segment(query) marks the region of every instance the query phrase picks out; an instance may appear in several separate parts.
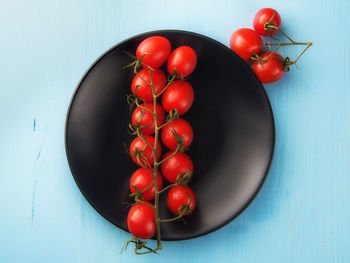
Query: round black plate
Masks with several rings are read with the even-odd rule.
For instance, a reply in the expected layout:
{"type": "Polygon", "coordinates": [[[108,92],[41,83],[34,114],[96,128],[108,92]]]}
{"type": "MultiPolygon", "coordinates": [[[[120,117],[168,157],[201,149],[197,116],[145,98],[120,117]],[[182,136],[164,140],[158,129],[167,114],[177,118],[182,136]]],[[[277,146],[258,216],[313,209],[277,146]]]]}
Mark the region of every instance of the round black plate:
{"type": "MultiPolygon", "coordinates": [[[[194,162],[194,173],[191,185],[197,195],[198,205],[193,214],[185,218],[187,223],[175,222],[162,224],[162,240],[181,240],[197,237],[211,232],[225,225],[241,213],[255,197],[265,180],[273,156],[275,131],[273,115],[269,101],[262,85],[244,61],[224,45],[210,38],[190,32],[173,30],[166,30],[141,34],[120,43],[101,56],[90,68],[79,83],[71,101],[66,122],[66,151],[69,164],[75,180],[84,196],[99,213],[121,229],[127,230],[126,223],[128,207],[121,203],[129,201],[129,178],[137,168],[126,153],[123,144],[129,145],[132,139],[127,130],[130,118],[129,107],[124,96],[129,93],[133,74],[131,69],[121,69],[132,60],[123,51],[135,52],[138,44],[147,37],[154,35],[162,35],[169,39],[173,48],[183,45],[188,45],[194,48],[198,56],[198,66],[188,79],[195,91],[195,101],[190,111],[182,116],[192,125],[194,132],[194,140],[188,152],[194,162]]],[[[162,218],[170,217],[165,204],[166,194],[162,194],[160,213],[162,218]]],[[[163,154],[167,151],[163,146],[163,154]]]]}

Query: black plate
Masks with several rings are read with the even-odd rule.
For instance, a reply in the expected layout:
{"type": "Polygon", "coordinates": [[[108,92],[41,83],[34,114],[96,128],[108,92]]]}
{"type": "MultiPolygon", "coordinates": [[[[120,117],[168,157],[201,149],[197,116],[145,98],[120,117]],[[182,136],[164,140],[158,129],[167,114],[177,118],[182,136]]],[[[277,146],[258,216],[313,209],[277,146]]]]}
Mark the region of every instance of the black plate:
{"type": "MultiPolygon", "coordinates": [[[[192,125],[194,132],[194,140],[188,152],[194,162],[194,173],[191,185],[197,195],[198,205],[194,213],[186,218],[187,224],[176,222],[162,224],[162,240],[181,240],[197,237],[211,232],[225,225],[237,216],[249,205],[260,189],[266,177],[273,156],[275,132],[273,115],[269,101],[263,87],[247,64],[223,44],[204,36],[186,31],[165,30],[142,34],[126,40],[110,49],[94,63],[80,81],[74,94],[68,111],[66,123],[66,151],[69,164],[76,183],[86,199],[101,215],[120,228],[126,230],[126,220],[128,208],[121,203],[129,201],[129,179],[136,167],[126,153],[122,143],[129,145],[132,139],[127,130],[130,117],[125,95],[129,93],[133,75],[131,69],[121,69],[131,60],[123,51],[135,52],[137,45],[145,38],[154,35],[162,35],[170,40],[173,48],[182,45],[188,45],[194,48],[198,56],[197,68],[188,79],[195,91],[195,101],[190,111],[183,116],[192,125]]],[[[162,218],[171,216],[165,205],[165,194],[162,195],[160,213],[162,218]]],[[[163,146],[163,154],[167,150],[163,146]]]]}

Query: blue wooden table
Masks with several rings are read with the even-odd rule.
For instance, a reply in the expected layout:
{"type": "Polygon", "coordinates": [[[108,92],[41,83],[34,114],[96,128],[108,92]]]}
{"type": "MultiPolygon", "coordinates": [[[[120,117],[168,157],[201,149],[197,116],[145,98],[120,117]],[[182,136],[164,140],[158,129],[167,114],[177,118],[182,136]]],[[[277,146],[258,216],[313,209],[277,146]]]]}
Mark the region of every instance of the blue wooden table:
{"type": "MultiPolygon", "coordinates": [[[[59,262],[256,262],[350,262],[350,22],[350,2],[345,0],[243,1],[221,0],[136,1],[36,0],[30,1],[0,0],[0,124],[0,262],[52,263],[59,262]],[[261,192],[245,212],[234,221],[214,233],[192,240],[180,242],[165,242],[161,255],[134,256],[131,249],[120,256],[121,245],[130,235],[113,226],[92,209],[77,188],[67,164],[64,145],[65,114],[73,91],[80,78],[92,62],[103,52],[120,41],[136,34],[157,29],[181,29],[201,33],[228,45],[231,32],[241,27],[251,27],[255,11],[266,6],[274,7],[280,12],[284,29],[297,40],[314,41],[315,45],[301,58],[298,68],[294,67],[277,83],[265,86],[274,110],[277,134],[275,155],[268,178],[261,192]]],[[[299,52],[294,48],[285,48],[281,54],[295,56],[299,52]]]]}

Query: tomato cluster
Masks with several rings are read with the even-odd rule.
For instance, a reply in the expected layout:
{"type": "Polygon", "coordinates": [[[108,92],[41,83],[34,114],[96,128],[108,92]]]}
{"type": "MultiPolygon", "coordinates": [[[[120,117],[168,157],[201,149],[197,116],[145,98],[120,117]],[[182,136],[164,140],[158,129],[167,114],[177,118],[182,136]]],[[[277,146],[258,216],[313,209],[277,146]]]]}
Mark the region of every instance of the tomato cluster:
{"type": "Polygon", "coordinates": [[[194,71],[197,63],[197,54],[190,46],[181,46],[171,51],[171,42],[163,36],[152,36],[142,41],[137,48],[136,56],[142,68],[135,76],[132,81],[131,90],[135,97],[143,102],[138,104],[132,113],[131,124],[136,131],[137,137],[132,141],[129,149],[132,160],[140,167],[132,175],[130,179],[130,190],[136,201],[129,211],[127,221],[128,229],[135,237],[145,239],[150,238],[155,234],[157,221],[156,216],[156,205],[150,202],[157,197],[159,193],[163,188],[163,176],[170,183],[167,198],[167,208],[176,215],[186,215],[193,211],[196,205],[196,198],[192,189],[179,179],[185,175],[192,176],[193,170],[193,163],[190,157],[182,151],[191,145],[193,138],[193,131],[191,126],[185,119],[178,117],[184,114],[191,108],[194,98],[194,92],[190,83],[183,79],[194,71]],[[162,156],[162,144],[157,140],[158,132],[163,145],[170,150],[162,156]],[[164,72],[165,68],[170,75],[168,83],[164,72]],[[161,104],[157,102],[158,95],[160,99],[161,104]],[[167,118],[165,113],[169,113],[167,118]],[[156,190],[155,183],[158,185],[156,190]],[[166,63],[166,67],[162,66],[166,63]]]}
{"type": "Polygon", "coordinates": [[[245,28],[239,29],[232,34],[230,41],[230,46],[233,51],[238,54],[241,58],[250,63],[252,69],[262,83],[271,83],[277,81],[283,76],[285,71],[284,64],[284,58],[276,52],[263,53],[263,42],[261,36],[272,36],[276,34],[281,26],[281,18],[278,12],[271,8],[263,8],[256,13],[253,23],[254,29],[245,28]]]}

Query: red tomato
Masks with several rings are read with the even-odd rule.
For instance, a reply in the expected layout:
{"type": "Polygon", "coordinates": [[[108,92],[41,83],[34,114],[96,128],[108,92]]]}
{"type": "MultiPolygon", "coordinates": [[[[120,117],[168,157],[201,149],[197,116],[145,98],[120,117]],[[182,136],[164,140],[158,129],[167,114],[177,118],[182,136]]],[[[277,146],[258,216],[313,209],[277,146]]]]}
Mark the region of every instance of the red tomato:
{"type": "Polygon", "coordinates": [[[179,115],[181,115],[187,112],[190,108],[193,102],[194,97],[194,93],[192,87],[188,82],[183,80],[184,81],[176,81],[171,84],[164,92],[162,98],[162,104],[164,109],[168,112],[174,109],[178,110],[179,115]]]}
{"type": "MultiPolygon", "coordinates": [[[[133,193],[137,192],[136,191],[135,187],[132,185],[134,185],[141,191],[153,182],[153,176],[150,172],[143,168],[139,168],[139,169],[135,171],[131,177],[130,182],[130,191],[133,193]]],[[[142,194],[144,200],[148,201],[154,199],[155,195],[155,188],[154,183],[153,185],[146,189],[142,194]]],[[[158,190],[162,189],[163,180],[161,175],[158,171],[157,174],[157,178],[158,190]]]]}
{"type": "Polygon", "coordinates": [[[155,234],[156,230],[155,214],[154,209],[144,204],[140,203],[133,205],[129,211],[127,219],[127,223],[129,232],[136,237],[144,239],[146,239],[150,238],[155,234]]]}
{"type": "MultiPolygon", "coordinates": [[[[146,55],[142,58],[142,62],[154,69],[158,68],[164,64],[168,58],[171,52],[171,45],[169,41],[169,40],[164,37],[160,36],[153,36],[147,38],[141,42],[137,48],[136,53],[137,58],[139,58],[144,55],[146,55]]],[[[144,65],[141,66],[145,67],[144,65]]]]}
{"type": "MultiPolygon", "coordinates": [[[[140,163],[144,165],[146,165],[146,161],[147,159],[147,163],[152,166],[154,163],[154,153],[152,149],[148,146],[146,146],[142,153],[145,157],[146,159],[145,161],[144,159],[140,158],[140,162],[139,164],[135,155],[131,155],[132,158],[135,163],[140,165],[140,163]]],[[[133,154],[135,149],[140,150],[144,147],[145,143],[144,142],[141,138],[137,137],[132,141],[132,142],[130,146],[130,153],[133,154]]],[[[154,136],[146,135],[144,136],[147,142],[153,147],[154,147],[155,140],[154,136]]],[[[158,141],[157,148],[157,160],[159,160],[161,156],[161,146],[159,142],[158,141]]]]}
{"type": "MultiPolygon", "coordinates": [[[[271,23],[280,28],[281,24],[281,18],[278,12],[275,10],[271,8],[263,8],[257,12],[254,18],[253,25],[256,32],[263,36],[268,36],[268,34],[265,28],[265,25],[271,18],[274,15],[270,23],[271,23]]],[[[269,31],[269,35],[273,35],[277,33],[279,31],[276,29],[269,31]]]]}
{"type": "Polygon", "coordinates": [[[187,46],[181,46],[177,48],[170,54],[167,65],[168,73],[173,74],[174,72],[174,68],[184,77],[186,77],[191,74],[194,70],[196,66],[197,62],[197,56],[195,52],[191,47],[187,46]]]}
{"type": "Polygon", "coordinates": [[[162,129],[161,134],[162,141],[165,146],[172,150],[176,150],[177,144],[176,140],[172,131],[175,130],[179,136],[183,135],[183,140],[184,148],[187,148],[192,143],[193,137],[193,132],[192,128],[189,123],[185,120],[181,118],[177,118],[172,121],[172,122],[168,124],[162,129]]]}
{"type": "Polygon", "coordinates": [[[254,30],[246,28],[241,28],[234,32],[231,37],[230,42],[230,46],[232,50],[236,53],[243,59],[246,61],[250,60],[252,55],[255,54],[260,54],[262,50],[263,43],[261,37],[254,30]]]}
{"type": "MultiPolygon", "coordinates": [[[[278,54],[279,53],[275,53],[266,61],[268,62],[260,64],[259,62],[255,61],[251,66],[252,69],[262,83],[271,83],[276,81],[280,79],[284,74],[285,73],[283,65],[279,60],[283,61],[283,57],[278,54]]],[[[271,53],[270,51],[269,53],[265,53],[261,55],[261,59],[266,59],[271,53]]]]}
{"type": "Polygon", "coordinates": [[[144,69],[137,73],[140,75],[136,75],[133,79],[131,87],[133,93],[134,95],[137,90],[137,96],[141,98],[147,102],[153,102],[153,97],[152,90],[151,86],[146,83],[145,81],[146,81],[151,84],[150,76],[150,72],[152,72],[152,78],[154,87],[156,94],[157,94],[163,90],[166,85],[167,80],[165,75],[163,71],[159,69],[155,70],[156,71],[151,71],[147,69],[144,69]]]}
{"type": "MultiPolygon", "coordinates": [[[[153,134],[155,129],[155,122],[154,117],[149,111],[142,109],[138,106],[134,111],[132,115],[132,122],[135,126],[140,120],[140,125],[143,126],[148,126],[141,129],[142,133],[148,135],[153,134]],[[143,111],[143,115],[141,119],[141,117],[143,111]]],[[[157,115],[157,123],[158,127],[165,123],[165,113],[162,107],[157,103],[156,105],[157,115]]],[[[144,104],[140,105],[154,112],[154,103],[148,103],[144,104]]]]}
{"type": "MultiPolygon", "coordinates": [[[[174,183],[175,183],[178,175],[180,174],[184,174],[188,172],[194,173],[193,172],[193,163],[191,159],[187,154],[180,152],[179,152],[161,164],[161,170],[163,175],[169,182],[174,183]]],[[[164,155],[163,160],[172,154],[173,154],[173,151],[171,151],[164,155]]]]}
{"type": "MultiPolygon", "coordinates": [[[[196,205],[196,198],[194,193],[192,189],[188,186],[184,187],[185,186],[177,185],[179,186],[175,186],[170,189],[167,195],[167,206],[170,211],[175,214],[179,214],[179,208],[183,205],[188,205],[190,202],[190,210],[191,212],[195,209],[196,205]]],[[[187,215],[190,213],[186,213],[183,215],[187,215]]]]}

